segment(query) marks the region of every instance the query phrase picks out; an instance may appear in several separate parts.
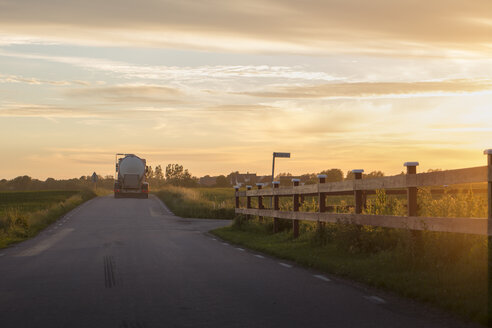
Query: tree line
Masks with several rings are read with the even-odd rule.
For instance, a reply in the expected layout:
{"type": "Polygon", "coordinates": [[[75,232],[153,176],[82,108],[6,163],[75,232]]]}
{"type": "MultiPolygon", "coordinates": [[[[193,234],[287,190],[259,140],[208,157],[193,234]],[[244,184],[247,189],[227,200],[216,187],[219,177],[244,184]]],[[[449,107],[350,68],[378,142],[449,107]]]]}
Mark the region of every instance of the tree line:
{"type": "MultiPolygon", "coordinates": [[[[82,176],[78,178],[66,179],[60,179],[48,178],[44,181],[30,177],[26,175],[9,180],[5,179],[0,180],[0,191],[49,190],[77,190],[94,187],[91,176],[82,176]]],[[[200,187],[198,178],[192,174],[180,164],[169,164],[163,169],[160,164],[153,168],[149,166],[146,172],[146,178],[152,189],[158,189],[166,185],[186,187],[200,187]]],[[[298,176],[303,184],[314,184],[318,183],[317,174],[326,174],[326,182],[334,182],[354,179],[354,175],[350,170],[346,174],[340,169],[335,168],[322,171],[318,173],[309,173],[298,176]]],[[[235,176],[239,175],[238,171],[225,175],[220,175],[215,177],[215,185],[212,187],[231,187],[235,176]]],[[[97,188],[113,189],[114,183],[114,177],[111,175],[102,176],[98,175],[97,188]]],[[[280,173],[274,178],[284,186],[288,186],[292,185],[291,178],[294,176],[290,173],[280,173]]],[[[382,171],[373,171],[362,176],[366,179],[385,176],[382,171]]]]}
{"type": "Polygon", "coordinates": [[[189,187],[197,187],[199,179],[191,174],[188,169],[184,169],[183,165],[177,164],[168,164],[163,172],[161,165],[157,165],[154,170],[150,165],[146,172],[146,178],[152,188],[158,188],[168,184],[176,186],[189,187]]]}

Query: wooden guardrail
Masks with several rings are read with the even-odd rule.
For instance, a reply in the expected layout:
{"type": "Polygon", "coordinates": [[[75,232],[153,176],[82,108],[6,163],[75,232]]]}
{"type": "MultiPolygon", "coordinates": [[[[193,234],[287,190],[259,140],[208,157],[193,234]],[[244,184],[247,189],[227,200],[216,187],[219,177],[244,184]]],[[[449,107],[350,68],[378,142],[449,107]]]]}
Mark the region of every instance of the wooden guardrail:
{"type": "Polygon", "coordinates": [[[257,190],[252,190],[249,185],[245,191],[235,186],[235,213],[263,217],[274,217],[274,232],[278,231],[278,219],[285,219],[292,220],[294,238],[299,235],[299,221],[332,222],[345,222],[355,224],[395,228],[476,234],[492,236],[492,149],[483,151],[487,156],[488,162],[486,166],[425,173],[415,173],[419,162],[406,162],[407,173],[394,176],[366,179],[362,179],[362,170],[352,170],[356,179],[326,183],[326,176],[318,174],[319,184],[299,186],[299,179],[292,179],[293,187],[279,188],[279,182],[274,182],[272,189],[263,189],[261,184],[257,184],[257,190]],[[445,186],[487,182],[488,218],[459,218],[417,217],[417,191],[419,187],[445,186]],[[366,195],[380,189],[399,194],[403,191],[407,194],[407,216],[373,215],[362,214],[366,195]],[[326,197],[333,195],[353,195],[355,206],[355,214],[327,213],[326,197]],[[300,212],[300,198],[305,196],[317,196],[319,203],[318,212],[300,212]],[[280,211],[279,201],[280,197],[293,197],[293,211],[280,211]],[[264,196],[273,197],[273,208],[267,210],[262,203],[264,196]],[[246,208],[240,208],[240,197],[246,197],[246,208]],[[251,203],[252,197],[257,197],[258,208],[252,208],[251,203]]]}

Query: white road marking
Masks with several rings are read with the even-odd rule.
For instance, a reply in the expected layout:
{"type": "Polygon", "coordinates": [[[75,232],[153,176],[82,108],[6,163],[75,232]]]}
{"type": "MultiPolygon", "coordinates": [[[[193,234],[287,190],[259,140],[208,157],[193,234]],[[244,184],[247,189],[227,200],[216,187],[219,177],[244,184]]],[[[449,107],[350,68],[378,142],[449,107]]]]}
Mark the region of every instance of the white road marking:
{"type": "Polygon", "coordinates": [[[258,258],[264,259],[264,256],[257,254],[254,256],[258,258]]]}
{"type": "Polygon", "coordinates": [[[284,267],[288,268],[292,268],[292,265],[280,262],[278,264],[284,267]]]}
{"type": "Polygon", "coordinates": [[[240,248],[235,248],[240,251],[246,251],[244,249],[240,248]]]}
{"type": "Polygon", "coordinates": [[[0,257],[5,255],[6,254],[2,253],[1,252],[0,257]]]}
{"type": "Polygon", "coordinates": [[[385,304],[386,302],[385,300],[377,296],[365,296],[363,297],[370,301],[376,304],[385,304]]]}
{"type": "Polygon", "coordinates": [[[217,239],[216,238],[212,238],[212,240],[217,241],[217,239]]]}
{"type": "Polygon", "coordinates": [[[328,281],[327,282],[331,281],[330,279],[322,275],[312,275],[315,277],[324,281],[328,281]]]}
{"type": "Polygon", "coordinates": [[[230,244],[224,242],[221,244],[225,245],[229,245],[230,244]]]}

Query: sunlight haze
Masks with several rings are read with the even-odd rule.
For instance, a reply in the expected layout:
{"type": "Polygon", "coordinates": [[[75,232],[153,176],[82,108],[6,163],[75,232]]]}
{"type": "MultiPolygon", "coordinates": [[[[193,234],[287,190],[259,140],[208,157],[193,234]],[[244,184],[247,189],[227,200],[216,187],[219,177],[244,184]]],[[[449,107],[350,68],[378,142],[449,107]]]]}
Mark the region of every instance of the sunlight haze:
{"type": "Polygon", "coordinates": [[[486,165],[483,149],[492,147],[492,37],[492,2],[485,0],[469,2],[441,0],[429,1],[287,1],[265,0],[243,1],[53,1],[0,1],[0,96],[1,178],[10,179],[24,174],[40,179],[78,177],[96,172],[102,175],[114,174],[114,154],[118,152],[134,153],[147,159],[148,165],[180,163],[196,176],[227,174],[234,171],[270,174],[272,151],[292,152],[292,159],[277,161],[277,172],[305,173],[322,171],[329,168],[379,170],[389,175],[401,173],[404,161],[420,161],[419,171],[486,165]]]}

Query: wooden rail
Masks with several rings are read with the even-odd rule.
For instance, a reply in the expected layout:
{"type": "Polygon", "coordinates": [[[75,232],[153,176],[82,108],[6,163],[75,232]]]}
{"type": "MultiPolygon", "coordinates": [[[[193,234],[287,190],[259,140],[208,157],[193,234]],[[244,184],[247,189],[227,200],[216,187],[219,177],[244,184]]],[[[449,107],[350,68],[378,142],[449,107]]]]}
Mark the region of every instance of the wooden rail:
{"type": "MultiPolygon", "coordinates": [[[[406,162],[407,173],[394,176],[368,179],[362,179],[362,170],[352,170],[356,179],[326,183],[326,176],[318,175],[319,180],[318,184],[308,185],[299,185],[299,180],[293,179],[293,187],[279,188],[279,182],[274,182],[272,189],[264,189],[259,185],[257,190],[252,190],[250,186],[245,190],[239,191],[239,187],[235,187],[236,207],[236,214],[274,218],[274,232],[278,231],[278,219],[285,219],[292,220],[294,237],[298,237],[299,229],[299,221],[330,222],[335,222],[394,228],[475,234],[492,236],[492,150],[485,150],[489,165],[478,167],[423,173],[416,173],[418,162],[406,162]],[[419,187],[439,187],[471,183],[487,183],[488,211],[488,218],[461,218],[417,217],[417,191],[419,187]],[[407,216],[372,215],[362,214],[366,195],[381,189],[387,190],[389,194],[407,194],[407,216]],[[328,213],[327,210],[335,207],[326,205],[326,197],[334,195],[353,195],[355,206],[355,214],[328,213]],[[305,196],[317,196],[319,201],[318,212],[300,212],[300,199],[305,196]],[[293,211],[280,211],[279,204],[279,197],[293,197],[293,211]],[[262,202],[265,196],[272,197],[273,209],[265,209],[262,202]],[[251,203],[252,197],[258,197],[259,208],[252,208],[251,203]],[[240,208],[240,197],[246,197],[247,208],[240,208]]],[[[481,194],[486,189],[478,189],[481,194]]],[[[435,190],[435,194],[443,191],[435,190]]]]}

